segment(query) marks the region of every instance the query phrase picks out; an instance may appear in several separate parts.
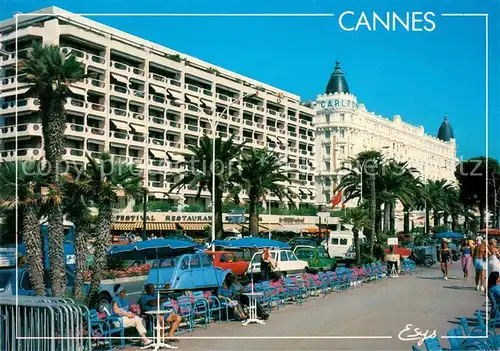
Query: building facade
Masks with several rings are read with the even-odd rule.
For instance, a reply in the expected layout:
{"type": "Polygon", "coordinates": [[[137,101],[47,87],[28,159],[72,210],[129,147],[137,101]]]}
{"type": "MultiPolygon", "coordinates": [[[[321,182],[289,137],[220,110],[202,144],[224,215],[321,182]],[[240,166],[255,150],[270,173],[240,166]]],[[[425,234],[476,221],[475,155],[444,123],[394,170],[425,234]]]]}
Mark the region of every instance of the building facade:
{"type": "Polygon", "coordinates": [[[446,179],[453,183],[455,182],[454,172],[457,164],[456,151],[456,145],[452,129],[446,117],[440,127],[436,137],[426,134],[423,126],[414,126],[403,121],[401,116],[397,115],[390,119],[381,116],[367,110],[364,104],[359,104],[355,95],[350,92],[345,76],[338,61],[328,83],[325,94],[318,96],[315,102],[316,144],[315,142],[317,176],[316,180],[317,202],[322,203],[329,203],[332,197],[335,185],[339,180],[342,174],[341,168],[350,166],[350,158],[355,156],[360,152],[368,150],[379,150],[384,157],[406,162],[420,172],[421,176],[426,179],[446,179]]]}
{"type": "MultiPolygon", "coordinates": [[[[180,177],[182,171],[177,164],[187,155],[189,145],[196,145],[203,134],[225,138],[232,136],[237,143],[246,142],[249,147],[274,149],[287,161],[292,181],[291,190],[298,195],[297,202],[312,204],[316,202],[314,152],[314,109],[303,105],[298,96],[142,39],[55,7],[50,7],[36,12],[44,15],[19,17],[19,26],[16,34],[14,19],[0,22],[0,159],[7,161],[29,159],[39,159],[44,156],[42,130],[37,100],[22,76],[16,76],[15,62],[26,58],[33,42],[59,45],[62,53],[75,55],[92,77],[70,86],[73,96],[66,101],[67,120],[64,161],[83,164],[87,161],[86,154],[96,156],[101,152],[107,151],[117,160],[135,164],[142,170],[145,183],[154,197],[168,199],[173,203],[192,203],[198,190],[194,187],[183,189],[177,194],[167,195],[170,188],[180,177]],[[16,36],[18,40],[16,57],[16,36]],[[17,151],[15,140],[17,131],[17,151]],[[217,124],[214,132],[212,125],[217,124]]],[[[210,193],[206,190],[201,194],[205,204],[209,203],[210,193]]],[[[272,202],[279,200],[271,194],[267,200],[272,202]]]]}

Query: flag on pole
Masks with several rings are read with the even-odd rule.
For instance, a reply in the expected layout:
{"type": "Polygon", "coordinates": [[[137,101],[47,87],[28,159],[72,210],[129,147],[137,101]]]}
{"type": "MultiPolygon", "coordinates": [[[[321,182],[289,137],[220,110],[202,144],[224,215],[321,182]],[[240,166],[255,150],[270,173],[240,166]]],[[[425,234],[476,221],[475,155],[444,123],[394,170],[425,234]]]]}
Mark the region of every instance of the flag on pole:
{"type": "Polygon", "coordinates": [[[340,190],[331,200],[332,208],[336,208],[335,207],[342,202],[342,193],[340,190]]]}

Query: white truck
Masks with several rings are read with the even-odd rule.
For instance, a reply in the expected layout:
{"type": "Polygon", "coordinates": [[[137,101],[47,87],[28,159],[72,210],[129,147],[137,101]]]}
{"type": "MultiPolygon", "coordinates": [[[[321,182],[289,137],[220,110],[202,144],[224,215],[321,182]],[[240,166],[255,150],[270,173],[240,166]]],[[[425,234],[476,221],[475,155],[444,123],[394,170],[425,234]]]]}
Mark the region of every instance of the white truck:
{"type": "MultiPolygon", "coordinates": [[[[335,257],[336,259],[347,260],[355,260],[354,237],[352,231],[330,231],[329,235],[322,243],[322,244],[328,252],[331,257],[335,257]]],[[[360,244],[366,243],[366,238],[361,232],[359,235],[360,244]]]]}

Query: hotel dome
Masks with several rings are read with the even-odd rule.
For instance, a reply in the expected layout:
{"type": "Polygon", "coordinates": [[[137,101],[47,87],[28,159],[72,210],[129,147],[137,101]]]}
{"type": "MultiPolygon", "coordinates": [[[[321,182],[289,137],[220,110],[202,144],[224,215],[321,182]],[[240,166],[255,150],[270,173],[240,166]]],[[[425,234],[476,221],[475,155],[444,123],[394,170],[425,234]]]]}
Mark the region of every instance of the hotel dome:
{"type": "Polygon", "coordinates": [[[439,129],[437,138],[443,141],[447,142],[454,138],[454,134],[451,126],[448,121],[447,116],[444,116],[444,119],[439,129]]]}
{"type": "Polygon", "coordinates": [[[336,66],[333,73],[332,73],[327,85],[326,90],[326,94],[343,93],[349,93],[349,89],[344,73],[340,67],[340,61],[336,61],[336,66]]]}

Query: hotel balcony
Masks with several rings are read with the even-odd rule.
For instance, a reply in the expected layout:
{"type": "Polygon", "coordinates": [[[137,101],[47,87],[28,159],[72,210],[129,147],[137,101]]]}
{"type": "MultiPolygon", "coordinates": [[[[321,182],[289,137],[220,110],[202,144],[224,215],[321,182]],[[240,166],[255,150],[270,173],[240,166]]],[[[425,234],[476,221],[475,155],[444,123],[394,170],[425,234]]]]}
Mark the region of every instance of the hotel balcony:
{"type": "Polygon", "coordinates": [[[11,89],[15,89],[16,85],[16,81],[19,89],[20,88],[25,87],[28,83],[26,78],[27,74],[21,74],[23,75],[4,77],[5,78],[0,78],[0,91],[5,91],[11,89]]]}
{"type": "Polygon", "coordinates": [[[82,51],[74,48],[68,47],[61,47],[61,52],[65,55],[72,55],[76,57],[76,60],[87,65],[91,65],[106,70],[106,61],[103,57],[82,51]]]}
{"type": "Polygon", "coordinates": [[[17,105],[17,111],[19,112],[34,111],[38,111],[39,105],[38,99],[34,98],[28,98],[15,101],[17,100],[2,103],[0,109],[0,114],[15,113],[17,105]]]}
{"type": "Polygon", "coordinates": [[[111,72],[115,72],[117,73],[124,74],[130,77],[134,77],[141,80],[145,80],[145,71],[142,69],[136,67],[130,66],[120,62],[116,61],[110,61],[110,64],[111,72]]]}
{"type": "Polygon", "coordinates": [[[27,49],[19,50],[17,54],[17,60],[16,57],[16,53],[12,52],[7,55],[1,55],[0,58],[0,67],[3,66],[15,65],[17,61],[23,59],[27,58],[29,53],[32,49],[30,48],[25,48],[27,49]]]}
{"type": "Polygon", "coordinates": [[[166,77],[158,74],[152,73],[149,74],[149,79],[155,81],[155,83],[163,83],[163,85],[167,86],[171,86],[175,87],[180,88],[182,87],[182,83],[181,81],[166,77]]]}
{"type": "Polygon", "coordinates": [[[7,138],[14,138],[16,135],[16,129],[18,137],[27,136],[42,136],[42,128],[41,123],[28,123],[26,124],[21,124],[17,125],[17,129],[14,125],[10,126],[0,127],[0,139],[7,138]]]}
{"type": "Polygon", "coordinates": [[[22,148],[15,150],[8,150],[0,151],[0,158],[4,161],[15,161],[16,157],[16,153],[19,160],[23,160],[40,159],[44,154],[42,148],[22,148]]]}

